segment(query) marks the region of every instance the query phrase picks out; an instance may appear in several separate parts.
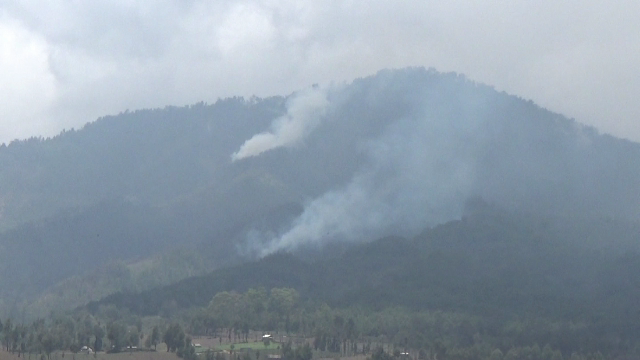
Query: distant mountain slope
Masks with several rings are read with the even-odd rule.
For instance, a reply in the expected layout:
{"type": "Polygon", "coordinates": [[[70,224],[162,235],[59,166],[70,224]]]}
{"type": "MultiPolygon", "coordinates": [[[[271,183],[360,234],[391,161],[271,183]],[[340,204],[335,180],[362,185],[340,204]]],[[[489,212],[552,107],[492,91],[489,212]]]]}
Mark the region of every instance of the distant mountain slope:
{"type": "Polygon", "coordinates": [[[268,228],[274,223],[282,222],[300,212],[300,207],[294,204],[266,208],[261,204],[243,212],[231,206],[224,211],[210,208],[208,195],[198,201],[190,201],[188,207],[181,202],[170,210],[125,202],[102,203],[79,213],[61,213],[44,221],[19,226],[0,234],[0,272],[5,275],[0,277],[1,309],[11,314],[37,308],[39,314],[46,314],[52,309],[68,309],[102,297],[118,290],[147,288],[165,284],[193,275],[188,268],[200,273],[240,261],[233,242],[248,228],[268,228]],[[128,271],[126,264],[133,268],[146,259],[151,266],[143,276],[137,276],[135,270],[128,271]],[[112,266],[114,262],[118,265],[115,272],[112,266]]]}
{"type": "Polygon", "coordinates": [[[512,214],[490,207],[475,211],[463,219],[429,229],[414,239],[388,238],[351,248],[339,257],[315,262],[304,262],[291,255],[279,253],[257,261],[219,270],[207,275],[187,279],[175,284],[139,293],[119,293],[88,305],[90,311],[97,311],[100,306],[113,305],[140,315],[158,315],[171,304],[180,308],[206,305],[217,292],[233,290],[244,291],[251,287],[295,287],[304,297],[336,306],[361,306],[377,308],[400,306],[423,310],[444,310],[500,319],[537,317],[562,320],[597,319],[599,326],[623,338],[640,333],[634,318],[627,315],[640,313],[637,298],[640,294],[640,279],[632,274],[640,270],[640,226],[636,224],[605,222],[599,224],[569,217],[556,219],[523,214],[512,214]],[[588,243],[582,237],[594,226],[611,229],[623,236],[610,240],[606,234],[594,234],[588,243]]]}
{"type": "Polygon", "coordinates": [[[82,276],[111,261],[135,262],[176,247],[201,253],[212,267],[283,250],[313,250],[329,243],[354,243],[387,236],[413,237],[426,227],[461,218],[466,200],[477,196],[508,210],[619,221],[639,221],[640,211],[640,145],[605,135],[529,102],[455,75],[419,68],[397,70],[386,70],[348,84],[314,87],[283,97],[220,100],[216,103],[129,112],[103,118],[50,139],[28,139],[0,147],[0,303],[6,305],[41,296],[46,289],[71,276],[82,276]]]}
{"type": "Polygon", "coordinates": [[[0,220],[3,228],[29,220],[51,215],[62,209],[82,207],[106,200],[124,198],[156,204],[171,201],[177,196],[191,193],[195,188],[206,187],[228,173],[229,155],[242,139],[263,126],[282,111],[282,97],[250,102],[237,98],[220,100],[214,105],[198,104],[182,108],[170,107],[163,109],[128,112],[102,118],[76,131],[66,131],[51,139],[33,139],[13,142],[0,150],[0,192],[3,211],[0,220]]]}
{"type": "Polygon", "coordinates": [[[73,308],[84,305],[93,300],[97,300],[119,291],[141,291],[168,284],[190,277],[207,273],[214,267],[207,260],[205,256],[193,251],[186,251],[179,249],[173,249],[168,252],[138,261],[113,261],[92,270],[87,270],[58,282],[54,285],[47,288],[33,300],[20,303],[16,308],[24,311],[25,315],[34,318],[44,318],[53,311],[73,308]]]}
{"type": "MultiPolygon", "coordinates": [[[[0,228],[7,228],[26,221],[52,215],[63,209],[76,209],[115,199],[126,199],[153,204],[166,204],[212,186],[227,186],[240,176],[270,176],[285,189],[303,197],[313,197],[344,185],[370,161],[371,146],[384,145],[389,152],[397,150],[428,150],[450,163],[433,163],[431,158],[416,158],[438,181],[455,169],[470,178],[464,192],[512,206],[545,211],[582,211],[597,215],[632,217],[638,220],[640,195],[635,191],[640,183],[640,145],[600,134],[594,130],[541,108],[532,103],[466,80],[463,76],[414,68],[401,70],[386,70],[348,85],[330,87],[325,90],[330,108],[320,125],[301,143],[291,148],[267,152],[257,157],[233,163],[230,156],[252,135],[269,129],[269,123],[287,112],[286,99],[280,97],[246,100],[239,98],[221,100],[212,105],[200,104],[186,107],[128,112],[102,118],[75,131],[67,131],[51,139],[32,139],[14,142],[0,149],[0,228]],[[399,149],[385,134],[418,144],[399,149]],[[461,162],[471,169],[465,174],[461,162]],[[420,136],[414,140],[407,132],[420,136]]],[[[390,166],[389,171],[402,170],[390,166]]]]}

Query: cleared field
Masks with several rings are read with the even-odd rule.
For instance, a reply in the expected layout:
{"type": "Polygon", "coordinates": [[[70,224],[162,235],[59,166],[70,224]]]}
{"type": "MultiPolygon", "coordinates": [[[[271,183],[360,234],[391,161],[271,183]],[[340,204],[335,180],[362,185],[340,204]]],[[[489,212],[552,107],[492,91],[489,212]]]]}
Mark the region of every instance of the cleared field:
{"type": "MultiPolygon", "coordinates": [[[[64,353],[64,358],[62,352],[56,352],[51,354],[51,360],[133,360],[182,360],[173,353],[161,352],[124,352],[116,354],[108,354],[100,353],[95,355],[83,354],[75,354],[67,352],[64,353]]],[[[9,352],[0,351],[0,360],[39,360],[40,356],[36,354],[29,355],[25,353],[21,358],[17,354],[12,354],[9,352]]]]}
{"type": "MultiPolygon", "coordinates": [[[[282,344],[272,342],[266,347],[263,342],[259,341],[261,342],[257,342],[237,343],[233,344],[236,351],[244,349],[261,350],[274,350],[278,348],[282,344]]],[[[230,350],[231,344],[224,344],[220,345],[214,346],[211,348],[214,350],[230,350]]]]}

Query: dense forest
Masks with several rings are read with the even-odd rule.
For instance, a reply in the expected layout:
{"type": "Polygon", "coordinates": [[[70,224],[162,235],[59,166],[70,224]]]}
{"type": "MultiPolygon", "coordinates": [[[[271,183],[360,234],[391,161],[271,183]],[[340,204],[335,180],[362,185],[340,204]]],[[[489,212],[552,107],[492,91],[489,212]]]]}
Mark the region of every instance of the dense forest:
{"type": "MultiPolygon", "coordinates": [[[[238,349],[265,333],[285,335],[293,343],[281,342],[275,352],[295,358],[306,348],[315,356],[350,356],[361,354],[377,359],[398,358],[403,352],[420,359],[622,359],[638,357],[640,283],[635,275],[640,269],[640,249],[638,224],[608,220],[598,223],[570,217],[560,218],[513,212],[476,200],[469,204],[463,219],[426,229],[414,238],[389,237],[361,245],[338,249],[313,260],[286,253],[278,253],[254,262],[244,263],[147,291],[119,293],[71,312],[36,321],[24,330],[24,351],[42,351],[44,345],[29,337],[29,332],[41,332],[57,340],[55,349],[78,350],[82,345],[108,344],[122,350],[128,346],[155,347],[160,344],[186,358],[190,358],[192,338],[214,338],[216,344],[235,343],[238,349]]],[[[263,354],[271,351],[265,346],[263,354]]]]}
{"type": "Polygon", "coordinates": [[[467,80],[461,75],[420,68],[385,71],[350,83],[302,90],[287,97],[221,99],[215,103],[132,111],[105,117],[49,139],[16,140],[0,149],[0,311],[45,315],[49,310],[73,307],[123,289],[143,290],[284,249],[314,252],[314,248],[360,242],[387,236],[413,237],[425,227],[460,218],[466,201],[476,196],[510,210],[556,215],[573,214],[578,217],[636,221],[639,215],[640,145],[608,136],[524,100],[467,80]],[[243,159],[232,158],[257,134],[278,137],[287,123],[299,127],[303,138],[243,159]],[[178,251],[183,256],[173,256],[176,272],[156,271],[158,260],[178,251]]]}
{"type": "Polygon", "coordinates": [[[96,342],[101,333],[115,349],[131,345],[134,336],[169,333],[180,338],[168,348],[190,358],[187,336],[219,336],[276,331],[303,339],[309,345],[280,343],[281,355],[305,358],[310,351],[346,354],[365,353],[380,360],[406,350],[423,359],[618,358],[638,356],[640,283],[636,279],[640,266],[640,144],[614,138],[520,98],[468,80],[462,75],[420,68],[383,71],[347,84],[315,85],[284,97],[219,99],[216,103],[131,111],[105,117],[47,139],[18,140],[0,146],[0,318],[4,319],[5,350],[45,352],[56,349],[67,351],[96,342]],[[216,313],[217,301],[225,297],[243,308],[216,313]],[[246,306],[252,296],[260,297],[265,314],[249,313],[246,306]],[[271,298],[285,293],[293,299],[284,308],[271,298]]]}
{"type": "MultiPolygon", "coordinates": [[[[475,204],[463,219],[434,227],[411,239],[386,238],[346,250],[342,255],[308,263],[289,254],[277,254],[258,261],[220,270],[209,275],[191,278],[173,285],[139,293],[120,293],[88,305],[93,313],[106,306],[113,306],[141,316],[161,315],[170,316],[181,310],[207,306],[215,295],[225,291],[244,292],[252,288],[294,288],[303,299],[341,309],[356,308],[371,314],[398,309],[411,313],[440,311],[468,316],[478,327],[471,334],[484,331],[495,333],[515,322],[522,323],[520,346],[549,343],[567,353],[583,349],[615,353],[634,350],[640,331],[637,320],[640,310],[636,300],[640,294],[640,280],[635,275],[640,269],[640,229],[637,224],[604,221],[600,224],[575,218],[552,218],[510,213],[492,206],[475,204]],[[599,233],[593,229],[609,229],[599,233]]],[[[256,328],[271,329],[263,325],[256,328]]]]}

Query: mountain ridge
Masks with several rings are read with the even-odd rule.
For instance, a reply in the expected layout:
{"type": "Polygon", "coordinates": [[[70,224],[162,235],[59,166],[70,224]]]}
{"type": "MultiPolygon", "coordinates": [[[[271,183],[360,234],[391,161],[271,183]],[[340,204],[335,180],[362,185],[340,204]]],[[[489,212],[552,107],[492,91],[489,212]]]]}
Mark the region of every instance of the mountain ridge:
{"type": "Polygon", "coordinates": [[[77,130],[67,131],[54,138],[17,141],[0,148],[0,246],[4,267],[1,271],[0,298],[5,306],[25,297],[33,301],[55,283],[71,276],[82,276],[111,261],[133,261],[155,256],[176,247],[206,256],[207,270],[271,252],[292,249],[313,251],[331,244],[357,243],[387,236],[414,237],[427,227],[462,218],[467,200],[478,197],[511,211],[528,211],[550,216],[563,215],[623,222],[640,220],[640,144],[614,138],[529,102],[466,79],[463,75],[420,68],[388,70],[344,84],[307,88],[286,97],[222,99],[211,105],[201,103],[190,106],[128,112],[100,119],[77,130]],[[232,155],[260,134],[280,142],[257,155],[232,162],[232,155]],[[293,138],[282,137],[289,123],[304,129],[293,138]],[[30,285],[28,274],[43,274],[42,281],[30,285]],[[50,265],[45,272],[39,263],[50,265]],[[104,242],[95,240],[100,232],[104,242]]]}
{"type": "Polygon", "coordinates": [[[568,320],[608,313],[612,326],[633,321],[624,315],[629,311],[639,311],[634,300],[640,285],[636,276],[623,276],[640,268],[640,224],[626,223],[627,238],[614,241],[615,248],[604,248],[600,245],[607,242],[607,234],[598,234],[597,242],[581,243],[582,235],[594,222],[571,218],[550,218],[524,213],[510,213],[489,207],[454,221],[428,229],[415,238],[389,237],[351,247],[340,255],[314,261],[305,261],[290,253],[277,253],[256,261],[237,265],[142,292],[121,292],[89,304],[86,308],[94,313],[104,306],[112,306],[143,316],[160,315],[169,303],[177,306],[175,310],[206,306],[216,293],[227,291],[245,292],[251,287],[268,289],[280,287],[293,287],[307,300],[326,303],[336,307],[362,306],[379,309],[391,306],[399,306],[421,311],[448,311],[500,318],[515,316],[536,316],[568,320]]]}

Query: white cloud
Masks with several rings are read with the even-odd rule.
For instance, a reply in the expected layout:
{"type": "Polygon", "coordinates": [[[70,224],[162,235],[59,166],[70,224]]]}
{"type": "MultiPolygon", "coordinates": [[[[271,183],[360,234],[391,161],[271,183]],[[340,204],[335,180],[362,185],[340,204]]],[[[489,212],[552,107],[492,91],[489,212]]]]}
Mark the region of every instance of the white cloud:
{"type": "Polygon", "coordinates": [[[270,43],[275,35],[275,29],[271,22],[269,14],[264,10],[252,4],[235,4],[228,12],[217,31],[218,35],[218,45],[224,56],[242,56],[242,53],[237,53],[237,50],[249,47],[263,47],[263,51],[268,51],[270,47],[270,43]]]}
{"type": "Polygon", "coordinates": [[[316,83],[348,80],[373,73],[384,67],[423,66],[464,73],[473,79],[516,94],[620,136],[640,140],[640,104],[632,97],[640,92],[640,44],[637,40],[640,24],[635,20],[640,8],[638,1],[624,0],[612,4],[597,1],[563,2],[544,0],[535,2],[453,1],[328,1],[258,0],[129,2],[125,1],[98,2],[7,0],[0,2],[0,24],[4,36],[16,36],[12,42],[2,42],[3,62],[18,68],[0,79],[0,89],[14,97],[0,99],[0,142],[32,135],[51,135],[64,127],[79,126],[102,115],[129,109],[212,101],[218,97],[287,94],[316,83]]]}
{"type": "Polygon", "coordinates": [[[0,101],[0,135],[6,138],[7,133],[13,138],[18,137],[27,137],[33,134],[37,134],[42,128],[48,128],[52,125],[43,121],[50,106],[55,100],[56,82],[49,69],[49,55],[46,42],[37,35],[24,28],[19,22],[4,16],[0,16],[0,93],[3,97],[0,101]]]}

